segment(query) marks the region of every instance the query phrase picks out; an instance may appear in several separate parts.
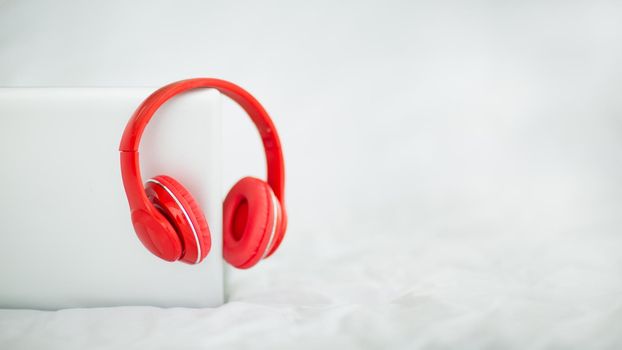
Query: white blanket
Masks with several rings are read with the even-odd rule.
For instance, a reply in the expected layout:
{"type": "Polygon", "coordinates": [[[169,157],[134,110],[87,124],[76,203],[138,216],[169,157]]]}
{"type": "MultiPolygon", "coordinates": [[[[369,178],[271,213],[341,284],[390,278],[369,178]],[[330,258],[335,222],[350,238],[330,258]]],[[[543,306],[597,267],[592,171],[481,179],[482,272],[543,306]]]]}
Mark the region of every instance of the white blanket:
{"type": "Polygon", "coordinates": [[[524,242],[480,236],[475,238],[456,235],[381,244],[357,243],[353,234],[337,238],[323,237],[323,243],[308,243],[294,231],[286,250],[255,270],[233,272],[229,278],[230,303],[216,309],[161,309],[145,307],[126,307],[103,309],[72,309],[53,312],[14,310],[0,310],[0,349],[151,349],[168,348],[183,349],[206,348],[233,349],[402,348],[537,349],[548,348],[579,349],[614,349],[622,346],[622,278],[620,267],[621,237],[569,238],[560,241],[550,236],[538,242],[524,242]]]}

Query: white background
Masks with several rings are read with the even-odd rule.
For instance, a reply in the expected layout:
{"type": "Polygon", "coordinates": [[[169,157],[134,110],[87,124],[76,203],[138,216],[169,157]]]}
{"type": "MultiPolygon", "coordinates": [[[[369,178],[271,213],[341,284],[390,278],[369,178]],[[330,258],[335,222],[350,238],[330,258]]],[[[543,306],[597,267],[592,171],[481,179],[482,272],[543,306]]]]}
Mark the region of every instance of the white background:
{"type": "MultiPolygon", "coordinates": [[[[229,79],[252,91],[273,115],[283,141],[287,166],[287,187],[290,230],[278,254],[253,270],[231,273],[229,297],[235,302],[215,313],[247,315],[249,308],[258,316],[246,334],[273,344],[287,344],[280,329],[299,343],[314,345],[430,345],[526,347],[569,346],[600,348],[620,344],[622,312],[622,181],[622,20],[622,3],[603,1],[440,1],[432,2],[396,1],[239,1],[101,2],[5,1],[0,3],[0,85],[136,86],[159,85],[186,77],[207,76],[229,79]]],[[[224,108],[225,183],[228,187],[245,174],[263,175],[264,167],[258,138],[247,119],[230,104],[224,108]]],[[[219,345],[244,343],[243,337],[215,335],[219,345]]]]}
{"type": "MultiPolygon", "coordinates": [[[[213,245],[209,257],[200,265],[172,264],[154,257],[140,242],[134,232],[119,166],[119,141],[129,117],[155,87],[147,88],[36,88],[0,89],[0,182],[5,184],[0,205],[0,308],[29,308],[56,310],[60,308],[132,305],[203,307],[222,305],[224,301],[223,268],[220,245],[213,245]]],[[[221,96],[216,90],[186,93],[160,109],[156,118],[147,126],[140,145],[141,174],[145,180],[160,174],[172,176],[186,187],[205,210],[213,239],[221,241],[221,182],[219,168],[221,164],[221,96]]]]}

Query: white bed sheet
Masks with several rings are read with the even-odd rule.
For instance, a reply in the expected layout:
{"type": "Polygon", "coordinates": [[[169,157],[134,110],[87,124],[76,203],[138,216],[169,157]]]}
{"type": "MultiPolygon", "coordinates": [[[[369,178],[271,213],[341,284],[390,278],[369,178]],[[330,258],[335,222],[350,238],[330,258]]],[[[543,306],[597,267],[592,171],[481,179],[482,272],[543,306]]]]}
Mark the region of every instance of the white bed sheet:
{"type": "Polygon", "coordinates": [[[593,238],[582,235],[559,240],[554,234],[534,243],[482,236],[478,238],[455,236],[404,239],[407,244],[356,242],[354,234],[327,235],[311,244],[293,235],[287,249],[259,268],[248,271],[229,271],[229,304],[214,309],[163,309],[147,307],[129,307],[94,309],[71,309],[52,312],[20,310],[0,310],[0,349],[155,349],[164,348],[187,349],[203,348],[236,349],[396,348],[527,349],[614,349],[622,347],[622,277],[619,272],[622,238],[597,235],[593,238]]]}

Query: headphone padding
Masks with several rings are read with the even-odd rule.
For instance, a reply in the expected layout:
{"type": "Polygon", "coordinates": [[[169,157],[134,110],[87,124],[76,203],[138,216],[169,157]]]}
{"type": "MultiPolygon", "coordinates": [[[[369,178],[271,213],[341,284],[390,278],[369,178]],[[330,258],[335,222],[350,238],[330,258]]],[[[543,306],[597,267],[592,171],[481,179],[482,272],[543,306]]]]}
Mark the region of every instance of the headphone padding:
{"type": "Polygon", "coordinates": [[[195,228],[201,252],[201,256],[197,259],[198,250],[196,246],[196,240],[191,228],[180,228],[180,235],[183,241],[184,251],[181,257],[182,261],[193,264],[202,261],[207,255],[211,247],[211,237],[209,227],[204,215],[198,203],[187,189],[177,181],[171,177],[164,175],[160,175],[152,178],[172,192],[175,197],[183,207],[191,221],[192,226],[195,228]]]}
{"type": "Polygon", "coordinates": [[[277,220],[277,227],[275,231],[275,236],[273,240],[274,241],[268,249],[269,249],[267,253],[264,258],[270,257],[279,247],[285,235],[287,222],[287,215],[283,212],[283,208],[277,198],[276,202],[278,211],[277,220]]]}
{"type": "Polygon", "coordinates": [[[237,268],[250,268],[263,258],[269,245],[274,245],[278,235],[278,201],[269,185],[264,181],[251,177],[245,177],[236,183],[225,198],[223,214],[223,254],[226,261],[237,268]],[[247,216],[236,212],[245,202],[247,206],[247,216]]]}

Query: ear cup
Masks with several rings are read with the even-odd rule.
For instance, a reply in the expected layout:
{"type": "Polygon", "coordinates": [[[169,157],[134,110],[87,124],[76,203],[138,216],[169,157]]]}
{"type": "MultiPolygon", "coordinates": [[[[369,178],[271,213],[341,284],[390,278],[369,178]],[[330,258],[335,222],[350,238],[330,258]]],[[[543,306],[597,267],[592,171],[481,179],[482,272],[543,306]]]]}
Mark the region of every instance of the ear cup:
{"type": "Polygon", "coordinates": [[[157,209],[167,218],[178,234],[181,243],[182,251],[180,258],[181,261],[192,264],[198,263],[206,257],[211,247],[211,237],[208,225],[204,215],[198,204],[186,188],[169,176],[161,175],[147,181],[145,188],[147,196],[157,209]]]}
{"type": "Polygon", "coordinates": [[[182,253],[182,245],[177,233],[169,221],[157,210],[151,213],[141,209],[132,211],[131,216],[132,222],[136,233],[141,242],[150,252],[164,260],[169,261],[177,261],[180,257],[182,253]]]}
{"type": "Polygon", "coordinates": [[[277,249],[280,245],[285,235],[287,223],[287,216],[282,207],[280,203],[277,198],[278,214],[277,227],[275,231],[276,233],[273,243],[269,247],[267,253],[264,258],[270,257],[277,249]]]}
{"type": "Polygon", "coordinates": [[[277,230],[280,223],[279,214],[281,212],[279,202],[268,184],[260,179],[249,177],[245,177],[236,183],[228,194],[224,202],[223,221],[223,254],[226,261],[237,268],[250,268],[265,256],[276,241],[278,234],[277,230]]]}

